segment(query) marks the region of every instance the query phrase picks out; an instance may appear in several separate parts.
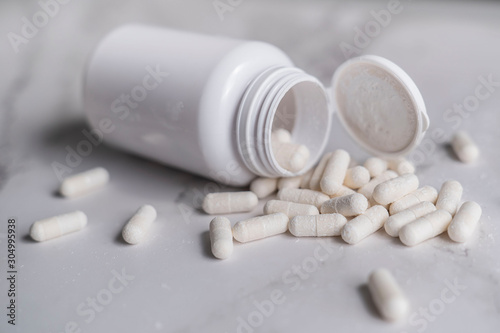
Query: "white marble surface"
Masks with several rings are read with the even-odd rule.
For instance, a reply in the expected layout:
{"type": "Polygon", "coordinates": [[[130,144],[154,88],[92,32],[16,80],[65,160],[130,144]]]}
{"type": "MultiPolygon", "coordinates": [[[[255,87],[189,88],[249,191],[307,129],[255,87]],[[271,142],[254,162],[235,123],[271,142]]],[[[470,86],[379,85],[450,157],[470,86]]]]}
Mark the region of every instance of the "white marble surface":
{"type": "MultiPolygon", "coordinates": [[[[105,189],[80,199],[64,200],[54,194],[59,184],[50,163],[64,160],[66,146],[74,147],[83,137],[81,131],[86,128],[81,105],[81,77],[86,56],[101,37],[114,26],[133,21],[271,42],[285,50],[298,66],[328,82],[336,66],[345,60],[339,46],[341,42],[353,43],[353,26],[363,27],[371,18],[370,11],[387,7],[387,2],[244,1],[220,20],[210,1],[73,1],[61,6],[57,14],[15,54],[6,36],[9,32],[20,33],[22,16],[30,17],[41,9],[36,1],[4,1],[0,3],[0,53],[0,196],[1,332],[237,332],[241,319],[257,325],[241,332],[498,332],[500,328],[500,231],[499,225],[500,182],[499,127],[500,90],[498,86],[474,111],[450,121],[445,110],[473,95],[480,76],[500,81],[500,4],[493,2],[402,2],[403,10],[361,51],[381,55],[397,62],[414,78],[425,99],[432,124],[426,146],[433,150],[417,168],[422,183],[439,187],[444,180],[455,177],[465,185],[464,199],[478,201],[483,206],[483,216],[474,237],[465,244],[454,244],[445,235],[408,249],[381,231],[355,246],[346,245],[340,238],[298,239],[286,234],[250,244],[236,244],[233,256],[224,262],[209,255],[207,234],[209,218],[197,209],[203,194],[219,188],[209,181],[99,145],[74,171],[82,171],[99,164],[109,169],[113,180],[105,189]],[[382,266],[392,270],[411,301],[413,321],[391,324],[379,319],[364,287],[370,270],[382,266]],[[35,243],[27,236],[32,221],[78,208],[89,215],[89,226],[79,233],[44,243],[35,243]],[[17,219],[18,297],[17,326],[6,324],[6,226],[9,216],[17,219]],[[125,245],[119,236],[123,224],[143,202],[157,206],[159,217],[147,241],[137,246],[125,245]],[[447,139],[457,127],[468,130],[483,150],[479,162],[470,166],[458,163],[444,143],[435,144],[432,134],[443,132],[447,139]],[[123,270],[133,278],[119,291],[113,274],[123,270]],[[260,310],[256,304],[268,303],[277,294],[281,297],[272,310],[260,310]],[[106,305],[91,310],[85,303],[98,296],[106,305]],[[455,281],[466,288],[452,294],[446,288],[455,281]],[[430,308],[427,318],[420,311],[430,308]]],[[[329,149],[344,147],[359,161],[367,157],[336,124],[329,149]]],[[[232,222],[261,213],[263,203],[254,212],[230,216],[232,222]]]]}

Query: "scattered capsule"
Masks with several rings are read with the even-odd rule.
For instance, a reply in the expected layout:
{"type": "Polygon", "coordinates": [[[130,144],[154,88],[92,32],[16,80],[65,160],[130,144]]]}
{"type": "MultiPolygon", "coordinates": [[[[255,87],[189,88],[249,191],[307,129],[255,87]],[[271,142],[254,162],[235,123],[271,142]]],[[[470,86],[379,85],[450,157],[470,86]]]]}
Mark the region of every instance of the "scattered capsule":
{"type": "Polygon", "coordinates": [[[431,202],[427,201],[422,202],[390,216],[386,222],[384,226],[385,230],[390,236],[394,237],[398,237],[400,229],[404,226],[427,214],[432,212],[436,210],[436,207],[431,202]]]}
{"type": "Polygon", "coordinates": [[[327,153],[325,154],[324,154],[320,161],[314,170],[310,180],[309,188],[313,190],[320,191],[321,191],[321,188],[320,183],[326,166],[333,153],[327,153]]]}
{"type": "Polygon", "coordinates": [[[482,212],[480,205],[475,202],[471,201],[466,201],[460,208],[453,218],[448,228],[448,234],[451,239],[456,242],[464,242],[471,236],[475,229],[478,223],[481,216],[482,212]]]}
{"type": "Polygon", "coordinates": [[[226,259],[230,257],[233,251],[233,237],[231,225],[230,221],[224,217],[215,217],[210,223],[209,227],[209,231],[211,244],[211,250],[214,256],[219,259],[226,259]]]}
{"type": "Polygon", "coordinates": [[[308,149],[305,145],[301,145],[292,143],[278,142],[273,142],[272,147],[273,153],[276,160],[281,167],[291,172],[297,172],[303,169],[306,165],[308,161],[310,153],[308,149]]]}
{"type": "Polygon", "coordinates": [[[203,210],[208,214],[214,215],[219,214],[225,214],[251,211],[253,209],[258,205],[258,198],[252,191],[243,191],[241,192],[227,192],[211,193],[205,196],[202,206],[203,210]]]}
{"type": "Polygon", "coordinates": [[[438,192],[434,187],[430,186],[425,186],[418,189],[406,195],[402,198],[394,202],[390,206],[390,215],[396,214],[404,210],[421,202],[427,201],[435,204],[437,198],[438,192]]]}
{"type": "Polygon", "coordinates": [[[327,195],[320,192],[307,189],[283,189],[278,192],[278,199],[284,201],[288,201],[298,203],[306,204],[315,206],[318,208],[320,208],[322,204],[331,198],[327,195]]]}
{"type": "Polygon", "coordinates": [[[277,186],[278,180],[277,178],[268,178],[260,177],[255,179],[254,179],[250,185],[250,191],[254,193],[259,199],[264,198],[272,194],[277,190],[277,186]]]}
{"type": "Polygon", "coordinates": [[[87,217],[82,211],[77,211],[40,220],[33,223],[30,230],[30,237],[36,241],[41,242],[55,238],[83,229],[87,223],[87,217]]]}
{"type": "Polygon", "coordinates": [[[369,172],[371,177],[376,177],[378,176],[387,170],[388,166],[388,162],[380,158],[374,157],[370,157],[372,158],[369,158],[365,161],[364,166],[369,172]]]}
{"type": "Polygon", "coordinates": [[[276,213],[273,214],[261,216],[238,222],[233,226],[233,235],[236,240],[242,243],[248,242],[260,239],[279,234],[284,233],[288,230],[288,226],[289,218],[284,213],[276,213]]]}
{"type": "Polygon", "coordinates": [[[377,269],[370,274],[368,282],[368,287],[373,300],[379,312],[384,319],[390,321],[400,320],[407,316],[410,308],[409,302],[392,274],[386,269],[377,269]]]}
{"type": "Polygon", "coordinates": [[[370,180],[370,174],[368,170],[364,167],[362,166],[355,166],[355,167],[348,169],[347,169],[344,181],[344,185],[352,189],[357,189],[368,183],[370,180]]]}
{"type": "Polygon", "coordinates": [[[415,173],[415,168],[413,164],[411,162],[404,158],[396,158],[394,159],[390,159],[386,162],[388,162],[388,168],[396,172],[400,175],[411,173],[415,173]]]}
{"type": "Polygon", "coordinates": [[[299,188],[302,180],[302,175],[298,176],[292,177],[284,177],[279,179],[278,182],[277,186],[278,190],[281,190],[287,188],[295,188],[293,189],[299,188]]]}
{"type": "Polygon", "coordinates": [[[125,241],[130,244],[136,244],[140,242],[144,238],[157,216],[157,213],[154,207],[150,205],[144,205],[139,208],[135,214],[128,222],[124,227],[122,231],[122,236],[125,241]]]}
{"type": "Polygon", "coordinates": [[[438,210],[441,209],[448,211],[450,214],[454,215],[457,209],[461,199],[463,191],[462,185],[458,181],[454,180],[449,180],[451,181],[447,181],[441,186],[436,203],[436,207],[438,210]]]}
{"type": "Polygon", "coordinates": [[[386,181],[376,186],[373,192],[373,198],[376,202],[380,204],[385,205],[392,203],[402,198],[406,195],[416,190],[419,185],[419,181],[417,176],[413,174],[404,174],[400,176],[386,181]]]}
{"type": "Polygon", "coordinates": [[[65,197],[71,198],[79,196],[87,193],[97,189],[105,185],[109,180],[109,174],[107,170],[101,167],[98,167],[72,176],[71,176],[63,180],[59,190],[60,194],[65,197]]]}
{"type": "Polygon", "coordinates": [[[387,170],[382,173],[374,178],[368,183],[360,188],[357,193],[363,194],[366,198],[371,198],[371,197],[376,186],[390,179],[395,178],[398,176],[396,172],[389,170],[387,170]]]}
{"type": "Polygon", "coordinates": [[[447,210],[439,209],[435,211],[423,216],[401,228],[399,233],[399,237],[403,244],[410,246],[416,245],[424,241],[437,236],[446,231],[452,219],[451,215],[447,210]]]}
{"type": "Polygon", "coordinates": [[[326,165],[323,175],[320,182],[321,191],[329,195],[336,194],[340,189],[343,184],[349,164],[350,158],[349,154],[345,150],[339,149],[334,152],[326,165]]]}
{"type": "Polygon", "coordinates": [[[347,219],[341,214],[334,213],[332,214],[326,214],[307,216],[296,216],[289,222],[289,229],[291,234],[297,237],[304,237],[310,236],[314,237],[333,236],[339,236],[343,227],[347,223],[347,219]]]}
{"type": "Polygon", "coordinates": [[[469,163],[474,162],[478,158],[480,153],[479,149],[468,134],[464,131],[460,131],[454,134],[452,141],[452,147],[455,153],[460,160],[464,163],[469,163]]]}
{"type": "Polygon", "coordinates": [[[338,213],[347,216],[355,216],[360,214],[364,212],[368,207],[368,200],[362,195],[358,193],[353,194],[349,195],[330,199],[322,204],[321,209],[321,213],[324,214],[338,213]]]}
{"type": "Polygon", "coordinates": [[[292,202],[277,200],[269,200],[264,207],[264,214],[283,213],[290,218],[292,218],[298,215],[318,215],[319,213],[318,208],[312,205],[296,203],[292,202]]]}
{"type": "Polygon", "coordinates": [[[347,222],[347,223],[342,230],[341,235],[344,241],[350,244],[355,244],[362,240],[368,236],[374,233],[382,227],[386,221],[388,219],[389,215],[386,209],[380,205],[376,205],[366,210],[363,214],[358,216],[347,222]]]}
{"type": "Polygon", "coordinates": [[[292,137],[290,132],[288,130],[281,128],[277,128],[279,129],[274,130],[271,135],[271,140],[274,141],[279,142],[288,143],[292,141],[292,137]]]}

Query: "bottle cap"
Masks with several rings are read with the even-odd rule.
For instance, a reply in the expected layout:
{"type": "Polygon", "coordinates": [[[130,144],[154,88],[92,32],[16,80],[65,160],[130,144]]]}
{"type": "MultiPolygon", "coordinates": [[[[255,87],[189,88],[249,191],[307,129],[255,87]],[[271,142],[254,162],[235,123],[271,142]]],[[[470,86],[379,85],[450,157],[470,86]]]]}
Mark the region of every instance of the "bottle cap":
{"type": "Polygon", "coordinates": [[[375,155],[390,157],[404,155],[410,151],[419,144],[429,126],[429,121],[423,99],[417,87],[410,77],[399,67],[390,61],[381,57],[369,55],[351,59],[342,64],[335,72],[330,90],[333,108],[344,126],[355,141],[371,153],[375,155]]]}

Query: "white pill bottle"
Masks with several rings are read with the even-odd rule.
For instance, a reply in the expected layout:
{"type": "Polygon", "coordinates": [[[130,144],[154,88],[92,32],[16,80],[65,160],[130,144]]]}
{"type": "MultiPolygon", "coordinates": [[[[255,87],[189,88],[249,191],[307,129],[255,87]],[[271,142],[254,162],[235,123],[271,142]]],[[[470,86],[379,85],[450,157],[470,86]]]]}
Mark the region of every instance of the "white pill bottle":
{"type": "Polygon", "coordinates": [[[372,154],[384,156],[399,156],[409,152],[420,142],[429,124],[423,100],[416,86],[406,73],[390,61],[376,56],[364,56],[347,61],[335,71],[331,88],[327,89],[314,77],[295,67],[287,55],[272,45],[263,42],[245,41],[216,36],[208,36],[142,25],[127,25],[114,30],[101,41],[90,58],[86,70],[84,90],[84,107],[91,126],[103,133],[104,141],[111,145],[159,162],[234,186],[247,185],[255,176],[274,177],[292,176],[303,173],[312,167],[321,156],[327,143],[334,112],[354,139],[372,154]],[[290,131],[294,142],[308,146],[310,157],[306,166],[296,173],[283,169],[276,160],[270,144],[272,129],[284,128],[290,131]]]}

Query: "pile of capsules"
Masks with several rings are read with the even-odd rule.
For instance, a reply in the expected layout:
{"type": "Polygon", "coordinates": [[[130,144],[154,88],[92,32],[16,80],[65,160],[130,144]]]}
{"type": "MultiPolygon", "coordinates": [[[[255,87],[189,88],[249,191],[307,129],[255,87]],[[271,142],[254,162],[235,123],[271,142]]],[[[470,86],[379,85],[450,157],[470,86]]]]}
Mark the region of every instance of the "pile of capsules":
{"type": "Polygon", "coordinates": [[[213,193],[206,195],[202,206],[205,212],[211,215],[217,215],[252,211],[258,204],[258,200],[269,196],[278,191],[276,200],[269,200],[264,207],[264,215],[237,222],[232,228],[230,221],[225,217],[215,217],[209,225],[212,251],[216,258],[225,259],[233,253],[233,238],[242,243],[248,242],[287,232],[297,237],[311,237],[340,236],[347,244],[355,244],[382,228],[392,237],[399,237],[402,243],[408,246],[413,246],[447,231],[450,238],[457,242],[464,242],[473,232],[480,218],[482,212],[481,208],[476,202],[468,201],[460,205],[463,189],[458,181],[450,180],[443,183],[439,192],[431,186],[420,186],[418,177],[414,174],[415,168],[409,161],[403,158],[389,160],[373,157],[366,160],[363,166],[350,166],[351,161],[348,153],[342,149],[323,156],[316,167],[301,176],[285,178],[257,178],[250,184],[250,191],[213,193]]]}

